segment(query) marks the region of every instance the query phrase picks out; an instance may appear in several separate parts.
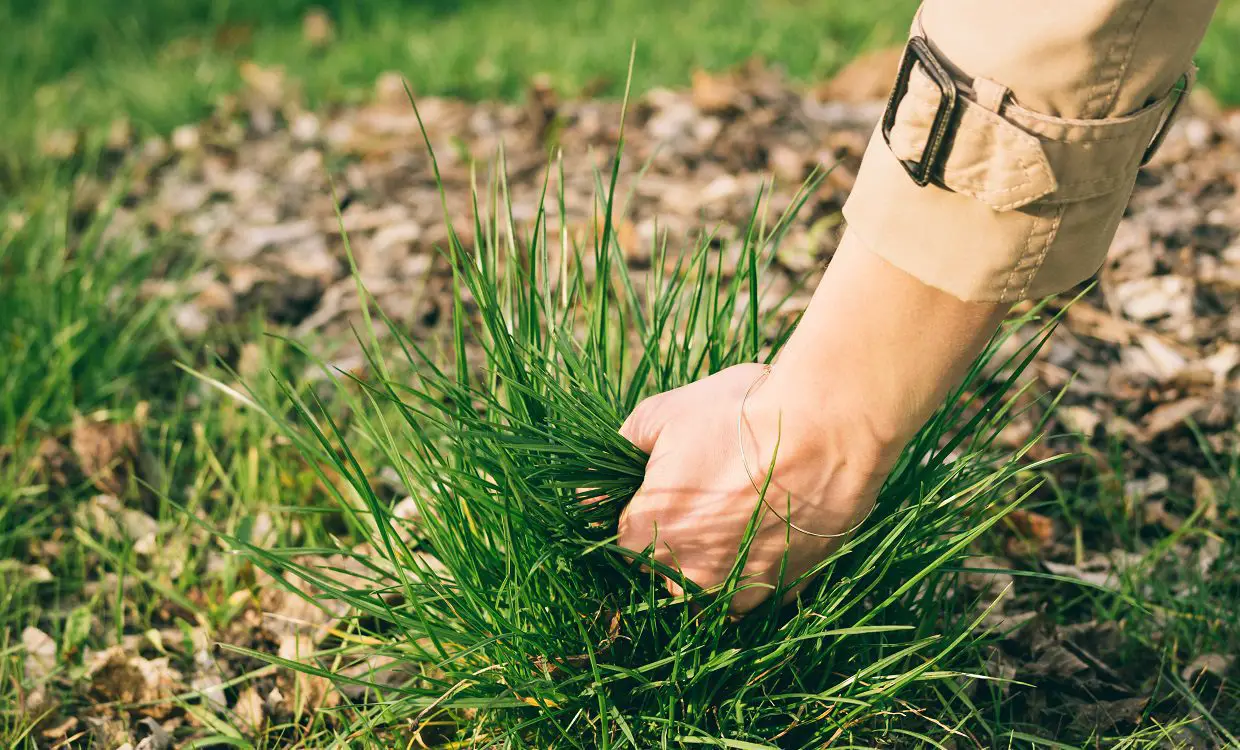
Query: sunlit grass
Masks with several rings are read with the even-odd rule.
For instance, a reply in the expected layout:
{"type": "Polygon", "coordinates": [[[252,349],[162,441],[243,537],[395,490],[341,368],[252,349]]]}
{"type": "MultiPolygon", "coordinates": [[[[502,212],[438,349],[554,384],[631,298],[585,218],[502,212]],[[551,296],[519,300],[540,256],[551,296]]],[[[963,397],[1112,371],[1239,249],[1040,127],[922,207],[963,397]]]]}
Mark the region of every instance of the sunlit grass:
{"type": "Polygon", "coordinates": [[[657,242],[649,274],[631,272],[613,229],[616,172],[597,178],[600,219],[583,243],[559,232],[552,217],[565,215],[555,168],[534,225],[522,228],[512,217],[501,162],[487,190],[474,195],[473,247],[453,232],[445,254],[455,277],[451,340],[441,352],[412,339],[372,309],[359,335],[370,359],[367,373],[352,378],[326,369],[352,414],[348,425],[322,412],[320,400],[290,394],[283,402],[244,397],[272,415],[320,473],[357,535],[325,549],[271,548],[230,540],[256,564],[279,578],[300,577],[354,612],[347,635],[325,647],[324,662],[274,662],[373,689],[371,720],[402,721],[465,741],[503,747],[647,747],[690,744],[742,748],[864,744],[900,736],[947,739],[964,728],[1002,743],[1007,731],[970,702],[968,685],[984,677],[986,634],[978,628],[987,606],[954,585],[956,570],[974,542],[1022,500],[1036,482],[1036,466],[992,446],[1040,335],[988,370],[1002,340],[1031,319],[1013,321],[907,449],[866,528],[812,572],[819,580],[790,608],[769,606],[737,623],[728,616],[728,601],[749,584],[739,576],[748,540],[727,583],[706,592],[681,579],[689,594],[673,597],[614,546],[617,511],[639,486],[646,457],[616,434],[623,417],[640,399],[741,362],[770,360],[796,318],[764,294],[765,273],[798,202],[784,216],[768,217],[761,194],[737,247],[715,252],[707,239],[684,249],[657,242]],[[419,520],[410,527],[375,493],[373,466],[357,457],[360,450],[381,456],[419,505],[419,520]],[[392,658],[408,670],[393,684],[332,670],[371,658],[392,658]],[[354,560],[349,572],[294,561],[329,552],[354,560]],[[276,415],[290,402],[301,416],[295,422],[276,415]],[[720,259],[731,252],[740,259],[733,274],[720,259]]]}

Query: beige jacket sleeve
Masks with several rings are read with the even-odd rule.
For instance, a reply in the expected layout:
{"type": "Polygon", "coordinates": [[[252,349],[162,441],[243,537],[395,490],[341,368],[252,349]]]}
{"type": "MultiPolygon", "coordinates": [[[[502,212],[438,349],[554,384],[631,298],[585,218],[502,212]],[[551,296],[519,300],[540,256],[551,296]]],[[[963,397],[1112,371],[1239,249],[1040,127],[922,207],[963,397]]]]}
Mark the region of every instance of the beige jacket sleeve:
{"type": "Polygon", "coordinates": [[[1060,292],[1088,278],[1100,267],[1132,191],[1139,166],[1156,145],[1193,78],[1192,59],[1217,2],[1211,0],[923,0],[886,115],[872,137],[844,213],[852,234],[872,251],[921,280],[965,300],[1008,302],[1060,292]]]}

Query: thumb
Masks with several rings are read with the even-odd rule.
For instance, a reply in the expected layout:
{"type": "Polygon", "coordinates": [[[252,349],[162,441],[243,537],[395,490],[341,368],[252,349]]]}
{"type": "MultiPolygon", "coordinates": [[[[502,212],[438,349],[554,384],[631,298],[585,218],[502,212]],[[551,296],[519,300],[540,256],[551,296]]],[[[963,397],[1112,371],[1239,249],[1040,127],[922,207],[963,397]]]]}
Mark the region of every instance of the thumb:
{"type": "Polygon", "coordinates": [[[665,423],[665,417],[664,400],[661,395],[650,397],[642,401],[627,418],[619,430],[620,435],[628,440],[645,453],[651,454],[665,423]]]}

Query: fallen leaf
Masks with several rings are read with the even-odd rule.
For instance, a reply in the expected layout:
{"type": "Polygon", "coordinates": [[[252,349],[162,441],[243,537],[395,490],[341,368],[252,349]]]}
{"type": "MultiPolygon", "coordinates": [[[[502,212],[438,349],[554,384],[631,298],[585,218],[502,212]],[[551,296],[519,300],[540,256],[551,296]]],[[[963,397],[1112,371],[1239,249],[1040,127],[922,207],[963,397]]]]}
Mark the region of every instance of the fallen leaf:
{"type": "Polygon", "coordinates": [[[1134,724],[1141,719],[1149,702],[1148,697],[1132,697],[1115,700],[1098,700],[1074,702],[1073,709],[1073,725],[1086,732],[1100,732],[1111,733],[1122,727],[1134,724]]]}
{"type": "Polygon", "coordinates": [[[1025,668],[1032,673],[1039,676],[1064,678],[1072,676],[1089,669],[1089,665],[1064,646],[1057,644],[1053,644],[1044,648],[1034,661],[1026,664],[1025,668]]]}
{"type": "MultiPolygon", "coordinates": [[[[324,677],[294,670],[293,675],[292,693],[296,698],[296,704],[292,708],[295,715],[300,715],[308,710],[333,707],[339,700],[339,694],[335,692],[330,681],[324,677]]],[[[306,635],[299,633],[285,633],[280,638],[278,654],[282,659],[304,662],[312,665],[315,652],[314,642],[306,635]]]]}
{"type": "Polygon", "coordinates": [[[1221,679],[1225,677],[1228,671],[1235,662],[1235,656],[1215,653],[1206,653],[1198,656],[1180,672],[1182,679],[1191,683],[1204,674],[1211,674],[1221,679]]]}
{"type": "Polygon", "coordinates": [[[167,750],[171,745],[172,739],[170,735],[154,718],[147,717],[139,722],[139,726],[145,730],[146,736],[139,741],[134,750],[167,750]]]}
{"type": "Polygon", "coordinates": [[[72,730],[76,728],[80,722],[78,718],[71,717],[57,725],[41,732],[42,736],[46,739],[53,740],[62,740],[66,738],[72,730]]]}
{"type": "Polygon", "coordinates": [[[139,451],[139,431],[135,423],[94,421],[79,416],[75,418],[70,438],[70,446],[81,470],[101,491],[115,495],[122,494],[139,451]]]}
{"type": "Polygon", "coordinates": [[[28,564],[12,559],[0,560],[0,576],[12,576],[12,580],[19,580],[26,584],[48,583],[54,580],[54,576],[46,566],[38,564],[28,564]]]}
{"type": "Polygon", "coordinates": [[[307,11],[303,18],[302,33],[304,41],[312,47],[319,48],[325,47],[333,41],[334,35],[334,26],[326,11],[316,7],[307,11]]]}
{"type": "Polygon", "coordinates": [[[266,717],[263,700],[256,687],[250,685],[241,691],[233,707],[233,711],[242,722],[255,732],[260,731],[265,723],[266,717]]]}
{"type": "Polygon", "coordinates": [[[832,78],[815,89],[815,95],[819,100],[854,103],[885,99],[888,95],[895,80],[904,48],[896,46],[864,53],[854,58],[832,78]]]}
{"type": "Polygon", "coordinates": [[[1067,429],[1086,438],[1093,438],[1102,422],[1102,418],[1095,409],[1080,405],[1071,405],[1060,408],[1057,412],[1058,417],[1067,429]]]}
{"type": "Polygon", "coordinates": [[[55,669],[57,662],[57,644],[49,635],[32,626],[28,626],[22,631],[21,641],[26,654],[24,669],[26,680],[30,682],[40,682],[45,678],[55,669]]]}
{"type": "Polygon", "coordinates": [[[1186,420],[1209,405],[1209,401],[1201,397],[1191,397],[1160,405],[1148,413],[1141,422],[1139,437],[1143,442],[1148,442],[1169,431],[1183,425],[1186,420]]]}
{"type": "Polygon", "coordinates": [[[1180,276],[1163,275],[1135,279],[1116,286],[1113,293],[1125,315],[1133,320],[1145,322],[1167,317],[1181,319],[1191,316],[1192,306],[1193,285],[1191,280],[1180,276]]]}
{"type": "Polygon", "coordinates": [[[1120,590],[1120,576],[1123,571],[1141,560],[1140,555],[1133,555],[1117,550],[1112,553],[1112,557],[1096,553],[1089,556],[1078,565],[1062,563],[1046,560],[1040,562],[1052,574],[1078,580],[1099,587],[1115,591],[1120,590]],[[1113,559],[1121,562],[1118,566],[1113,559]]]}
{"type": "Polygon", "coordinates": [[[1126,345],[1131,341],[1134,329],[1132,324],[1107,312],[1082,301],[1078,301],[1068,307],[1065,313],[1065,318],[1070,329],[1077,334],[1089,336],[1118,345],[1126,345]]]}
{"type": "Polygon", "coordinates": [[[1023,509],[1016,509],[1006,516],[1006,522],[1021,536],[1035,541],[1040,548],[1045,548],[1053,544],[1055,532],[1054,521],[1049,517],[1039,513],[1023,509]]]}
{"type": "Polygon", "coordinates": [[[982,594],[984,599],[989,603],[997,600],[1006,593],[1010,595],[1014,584],[1014,578],[1011,573],[1000,572],[1011,567],[1007,562],[991,556],[967,557],[962,565],[967,571],[960,574],[960,580],[967,587],[982,594]]]}
{"type": "Polygon", "coordinates": [[[1215,521],[1219,518],[1218,503],[1218,494],[1212,481],[1199,472],[1193,472],[1193,496],[1195,509],[1201,510],[1203,518],[1208,521],[1215,521]]]}
{"type": "Polygon", "coordinates": [[[85,662],[85,676],[86,688],[92,700],[99,702],[117,702],[126,703],[151,702],[156,704],[147,710],[154,715],[165,715],[175,709],[167,700],[184,688],[181,674],[170,666],[169,657],[149,659],[127,652],[122,646],[113,646],[105,650],[88,656],[85,662]]]}
{"type": "Polygon", "coordinates": [[[715,75],[697,68],[692,74],[692,99],[697,108],[703,112],[717,114],[736,108],[744,108],[744,97],[731,74],[715,75]]]}
{"type": "Polygon", "coordinates": [[[78,469],[74,462],[72,453],[56,439],[47,436],[41,440],[31,465],[34,474],[44,482],[59,487],[64,487],[74,480],[78,469]]]}

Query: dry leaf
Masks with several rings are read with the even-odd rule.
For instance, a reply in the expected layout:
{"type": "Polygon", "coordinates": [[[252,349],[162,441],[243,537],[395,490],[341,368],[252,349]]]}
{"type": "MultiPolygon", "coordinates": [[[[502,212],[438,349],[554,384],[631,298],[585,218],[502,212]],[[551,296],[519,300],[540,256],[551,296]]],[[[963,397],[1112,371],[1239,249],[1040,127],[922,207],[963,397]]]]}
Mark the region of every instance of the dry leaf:
{"type": "Polygon", "coordinates": [[[48,635],[35,627],[29,626],[22,631],[21,641],[26,654],[24,669],[25,677],[28,682],[37,683],[42,681],[55,669],[57,662],[57,643],[48,635]]]}
{"type": "Polygon", "coordinates": [[[87,689],[92,699],[99,702],[119,702],[123,703],[154,702],[158,704],[149,710],[155,715],[166,714],[175,708],[166,700],[184,688],[181,674],[170,666],[169,657],[149,659],[128,652],[121,646],[113,646],[103,651],[89,655],[86,659],[85,679],[87,683],[87,689]]]}
{"type": "Polygon", "coordinates": [[[1080,405],[1063,406],[1057,413],[1059,418],[1066,428],[1072,432],[1091,439],[1096,433],[1103,419],[1094,408],[1080,405]]]}
{"type": "Polygon", "coordinates": [[[234,712],[239,719],[254,732],[261,731],[266,719],[266,715],[264,707],[264,702],[257,689],[251,685],[243,689],[240,693],[233,708],[234,712]]]}
{"type": "Polygon", "coordinates": [[[1190,316],[1192,309],[1193,284],[1190,279],[1179,276],[1168,275],[1139,278],[1119,285],[1112,291],[1126,316],[1136,321],[1149,321],[1166,317],[1181,319],[1190,316]]]}
{"type": "Polygon", "coordinates": [[[1207,673],[1223,679],[1235,661],[1235,656],[1215,653],[1206,653],[1198,656],[1181,671],[1181,677],[1187,682],[1192,682],[1207,673]]]}
{"type": "Polygon", "coordinates": [[[1103,700],[1074,703],[1073,725],[1086,732],[1113,732],[1121,727],[1133,724],[1140,720],[1149,702],[1149,697],[1133,697],[1114,700],[1103,700]]]}
{"type": "Polygon", "coordinates": [[[1075,333],[1092,337],[1111,343],[1121,345],[1127,344],[1131,341],[1133,330],[1132,324],[1083,301],[1078,301],[1067,308],[1065,315],[1069,328],[1075,333]]]}
{"type": "Polygon", "coordinates": [[[890,47],[861,54],[844,66],[833,78],[819,86],[814,92],[819,100],[855,103],[884,99],[888,96],[896,76],[904,47],[890,47]]]}
{"type": "Polygon", "coordinates": [[[743,95],[732,75],[714,75],[698,68],[692,72],[692,94],[693,102],[698,109],[706,113],[716,114],[743,107],[743,95]]]}
{"type": "MultiPolygon", "coordinates": [[[[339,695],[334,690],[331,683],[327,678],[293,670],[291,690],[296,699],[296,704],[292,708],[295,715],[300,715],[306,711],[332,707],[338,703],[339,695]]],[[[309,637],[304,634],[285,633],[280,638],[278,654],[282,659],[312,663],[315,651],[314,644],[309,637]]]]}
{"type": "Polygon", "coordinates": [[[172,739],[169,733],[153,718],[148,717],[140,721],[139,725],[146,730],[146,736],[138,742],[134,750],[167,750],[171,745],[172,739]]]}
{"type": "Polygon", "coordinates": [[[63,740],[77,727],[80,722],[76,717],[71,717],[57,725],[41,732],[42,736],[46,739],[51,740],[63,740]]]}
{"type": "Polygon", "coordinates": [[[1209,401],[1201,397],[1191,397],[1177,401],[1160,405],[1147,414],[1142,421],[1139,436],[1143,442],[1148,442],[1169,431],[1183,425],[1185,421],[1209,405],[1209,401]]]}
{"type": "Polygon", "coordinates": [[[1042,565],[1053,574],[1079,580],[1099,587],[1116,591],[1120,590],[1120,574],[1128,568],[1140,562],[1143,558],[1139,555],[1130,554],[1121,550],[1115,550],[1110,557],[1096,553],[1089,556],[1078,565],[1059,563],[1048,560],[1041,561],[1042,565]]]}
{"type": "Polygon", "coordinates": [[[302,34],[305,41],[308,45],[318,48],[325,47],[334,40],[334,25],[325,10],[316,7],[307,11],[303,18],[302,34]]]}
{"type": "Polygon", "coordinates": [[[70,437],[70,445],[81,470],[101,491],[115,495],[122,494],[139,451],[139,431],[136,424],[124,422],[96,422],[77,416],[70,437]]]}
{"type": "Polygon", "coordinates": [[[1022,537],[1035,541],[1040,548],[1045,548],[1054,543],[1054,521],[1049,517],[1036,512],[1022,509],[1016,509],[1005,518],[1012,528],[1022,537]]]}
{"type": "Polygon", "coordinates": [[[962,565],[968,571],[960,574],[960,581],[969,588],[982,594],[986,602],[993,602],[1006,593],[1013,594],[1014,577],[1009,573],[997,572],[1011,567],[1007,562],[991,556],[968,557],[962,565]]]}

